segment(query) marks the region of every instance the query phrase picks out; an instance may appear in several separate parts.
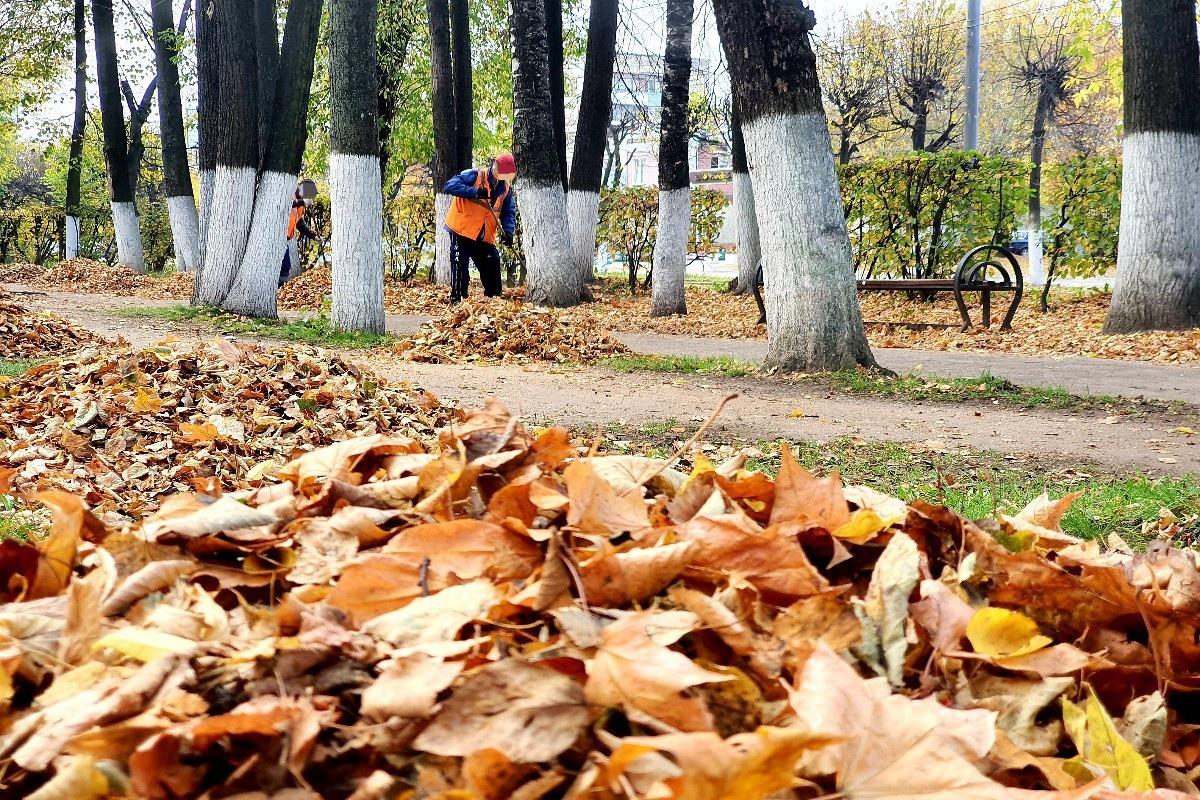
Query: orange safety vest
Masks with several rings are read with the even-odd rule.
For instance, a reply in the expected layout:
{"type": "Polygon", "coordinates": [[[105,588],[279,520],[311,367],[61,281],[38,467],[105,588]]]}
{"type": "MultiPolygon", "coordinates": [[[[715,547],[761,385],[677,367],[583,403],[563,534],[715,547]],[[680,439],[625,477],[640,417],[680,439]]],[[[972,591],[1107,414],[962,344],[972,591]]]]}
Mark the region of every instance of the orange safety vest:
{"type": "MultiPolygon", "coordinates": [[[[455,197],[447,214],[445,225],[452,231],[470,239],[481,239],[490,244],[495,244],[499,215],[509,191],[509,186],[505,183],[505,188],[498,196],[492,197],[490,208],[481,201],[455,197]]],[[[489,170],[485,168],[480,168],[474,185],[476,189],[486,187],[490,189],[489,170]]]]}
{"type": "Polygon", "coordinates": [[[304,206],[300,205],[292,208],[290,213],[287,231],[287,238],[289,241],[295,238],[297,227],[304,214],[305,210],[304,206]]]}

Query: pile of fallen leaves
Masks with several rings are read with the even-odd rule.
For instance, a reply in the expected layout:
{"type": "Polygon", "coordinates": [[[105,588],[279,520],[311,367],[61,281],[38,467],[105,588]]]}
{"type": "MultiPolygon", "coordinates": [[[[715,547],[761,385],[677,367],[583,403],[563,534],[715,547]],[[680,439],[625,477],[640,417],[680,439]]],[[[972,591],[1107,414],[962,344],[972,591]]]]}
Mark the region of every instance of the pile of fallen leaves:
{"type": "Polygon", "coordinates": [[[275,482],[238,495],[176,495],[133,533],[111,532],[72,495],[50,491],[37,496],[55,515],[51,533],[37,543],[3,543],[0,618],[0,753],[6,791],[26,798],[332,798],[765,800],[769,798],[1075,799],[1162,798],[1195,797],[1200,735],[1193,694],[1200,685],[1200,580],[1195,551],[1170,547],[1171,531],[1140,555],[1114,535],[1106,547],[1065,536],[1057,524],[1071,498],[1037,500],[1019,514],[975,525],[944,509],[809,474],[785,452],[777,479],[743,469],[744,457],[716,465],[698,457],[690,475],[661,460],[593,454],[558,428],[529,433],[496,403],[444,430],[436,447],[390,434],[351,439],[303,455],[278,470],[275,482]]]}
{"type": "Polygon", "coordinates": [[[147,276],[147,280],[144,285],[135,291],[136,296],[141,298],[163,300],[190,300],[195,286],[195,274],[188,272],[173,272],[162,277],[147,276]]]}
{"type": "Polygon", "coordinates": [[[446,309],[437,319],[423,324],[418,332],[394,347],[407,360],[436,363],[485,362],[507,361],[526,362],[532,361],[589,363],[627,350],[587,316],[551,309],[530,306],[516,300],[494,298],[481,300],[467,300],[446,309]]]}
{"type": "MultiPolygon", "coordinates": [[[[73,352],[86,345],[101,344],[103,340],[85,329],[79,328],[53,314],[33,311],[20,304],[9,294],[0,292],[0,358],[14,360],[50,358],[73,352]]],[[[0,384],[0,395],[5,390],[0,384]]]]}
{"type": "Polygon", "coordinates": [[[194,276],[188,273],[173,273],[164,277],[141,274],[122,266],[107,264],[83,258],[62,261],[47,270],[40,270],[40,277],[31,282],[39,288],[52,291],[93,293],[152,299],[190,299],[194,284],[194,276]]]}
{"type": "Polygon", "coordinates": [[[44,268],[35,264],[23,262],[14,262],[12,263],[0,263],[0,283],[29,283],[41,277],[45,272],[44,268]]]}
{"type": "MultiPolygon", "coordinates": [[[[384,285],[384,305],[387,313],[404,315],[433,316],[443,313],[449,304],[449,287],[423,282],[407,283],[385,274],[384,285]]],[[[278,302],[280,307],[288,310],[321,311],[328,308],[332,294],[332,280],[330,267],[322,265],[309,270],[288,282],[279,291],[278,302]]]]}
{"type": "Polygon", "coordinates": [[[157,508],[163,495],[200,488],[209,491],[256,486],[295,455],[348,437],[386,432],[425,437],[453,417],[430,395],[410,386],[392,386],[335,356],[314,349],[279,345],[241,346],[220,340],[193,346],[166,344],[149,348],[85,349],[63,360],[33,368],[20,378],[0,385],[0,494],[54,489],[77,493],[98,510],[136,518],[157,508]]]}

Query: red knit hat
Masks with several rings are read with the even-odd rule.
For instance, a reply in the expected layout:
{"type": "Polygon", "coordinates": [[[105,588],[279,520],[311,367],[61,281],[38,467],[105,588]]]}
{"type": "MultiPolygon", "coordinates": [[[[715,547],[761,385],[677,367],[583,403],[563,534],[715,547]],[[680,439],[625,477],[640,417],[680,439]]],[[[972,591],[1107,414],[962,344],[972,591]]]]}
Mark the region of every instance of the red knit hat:
{"type": "Polygon", "coordinates": [[[511,153],[503,153],[495,157],[494,162],[494,170],[496,174],[515,174],[517,170],[514,157],[511,153]]]}

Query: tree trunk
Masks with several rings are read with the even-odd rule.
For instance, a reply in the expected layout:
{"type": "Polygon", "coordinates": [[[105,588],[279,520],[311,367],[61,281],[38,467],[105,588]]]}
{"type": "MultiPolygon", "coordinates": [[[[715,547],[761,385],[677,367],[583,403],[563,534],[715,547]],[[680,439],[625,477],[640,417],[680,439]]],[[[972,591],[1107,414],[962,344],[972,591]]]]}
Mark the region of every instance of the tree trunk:
{"type": "Polygon", "coordinates": [[[280,58],[275,0],[255,0],[255,43],[257,59],[258,97],[258,114],[257,127],[258,157],[257,164],[261,165],[265,159],[271,133],[275,94],[280,71],[280,58]]]}
{"type": "Polygon", "coordinates": [[[220,100],[216,138],[216,167],[203,265],[197,287],[196,298],[201,304],[220,305],[229,293],[245,252],[254,206],[258,160],[257,99],[258,80],[254,5],[244,1],[213,3],[219,66],[218,83],[220,100]]]}
{"type": "Polygon", "coordinates": [[[86,8],[84,0],[74,0],[75,83],[74,88],[74,112],[68,168],[66,179],[65,214],[65,255],[68,260],[78,257],[80,236],[80,198],[81,172],[86,125],[87,110],[86,106],[87,88],[86,8]]]}
{"type": "Polygon", "coordinates": [[[764,0],[751,4],[737,0],[714,0],[715,15],[741,120],[758,215],[766,285],[768,347],[764,367],[771,371],[821,371],[853,368],[857,364],[874,367],[875,361],[867,342],[857,299],[847,231],[809,33],[815,23],[810,11],[797,0],[764,0]]]}
{"type": "Polygon", "coordinates": [[[618,0],[592,0],[582,87],[571,166],[568,196],[568,211],[573,253],[579,273],[587,281],[593,276],[600,193],[606,170],[605,160],[606,140],[611,119],[611,100],[618,16],[618,0]]]}
{"type": "Polygon", "coordinates": [[[141,164],[145,153],[143,138],[143,128],[150,115],[158,79],[156,74],[150,81],[143,93],[141,101],[137,100],[128,81],[123,79],[120,85],[129,112],[127,161],[130,180],[130,191],[135,197],[140,183],[141,164]]]}
{"type": "MultiPolygon", "coordinates": [[[[216,143],[219,136],[219,46],[214,3],[201,0],[196,15],[197,90],[198,96],[197,112],[199,143],[197,158],[200,188],[199,219],[199,240],[200,270],[205,262],[207,233],[212,203],[216,166],[216,143]]],[[[198,302],[198,292],[201,281],[198,271],[194,299],[198,302]]]]}
{"type": "Polygon", "coordinates": [[[1039,91],[1034,114],[1031,141],[1031,158],[1030,187],[1027,224],[1029,239],[1028,279],[1034,284],[1041,284],[1044,280],[1044,270],[1042,261],[1041,222],[1041,205],[1040,198],[1042,166],[1047,124],[1054,100],[1046,87],[1039,91]]]}
{"type": "Polygon", "coordinates": [[[554,132],[560,178],[564,192],[568,191],[568,177],[566,153],[565,86],[563,36],[562,0],[544,0],[551,99],[551,109],[554,116],[554,132]]]}
{"type": "Polygon", "coordinates": [[[185,139],[177,61],[179,40],[174,32],[172,0],[153,0],[152,7],[159,110],[160,135],[163,163],[163,187],[166,195],[177,269],[181,271],[195,271],[199,262],[199,234],[197,210],[193,193],[185,139]]]}
{"type": "Polygon", "coordinates": [[[554,131],[554,114],[551,105],[550,73],[543,0],[512,0],[510,25],[513,44],[514,153],[523,186],[518,198],[522,222],[522,242],[529,273],[527,297],[535,304],[561,307],[579,304],[583,293],[583,283],[571,252],[565,197],[559,169],[554,131]]]}
{"type": "Polygon", "coordinates": [[[926,147],[928,116],[928,111],[921,110],[914,114],[911,132],[912,149],[915,151],[924,151],[926,147]]]}
{"type": "Polygon", "coordinates": [[[450,0],[451,28],[454,82],[456,171],[468,169],[473,165],[473,133],[474,113],[472,79],[473,75],[471,46],[469,0],[450,0]]]}
{"type": "Polygon", "coordinates": [[[446,183],[458,170],[454,75],[452,63],[449,8],[447,0],[426,0],[430,44],[432,117],[434,138],[434,156],[432,172],[435,196],[435,280],[440,285],[451,285],[450,235],[445,226],[445,218],[453,199],[443,191],[446,183]]]}
{"type": "Polygon", "coordinates": [[[691,39],[693,0],[668,0],[666,11],[666,33],[659,152],[659,208],[657,237],[653,256],[651,317],[687,313],[684,288],[687,262],[687,247],[690,228],[690,190],[688,108],[691,68],[691,39]]]}
{"type": "MultiPolygon", "coordinates": [[[[266,153],[254,198],[254,208],[245,249],[234,281],[222,305],[227,310],[258,317],[276,317],[277,288],[283,254],[287,246],[287,223],[304,151],[307,133],[306,121],[323,0],[291,0],[286,19],[279,69],[279,80],[273,91],[274,101],[266,153]]],[[[293,271],[299,268],[293,261],[293,271]]]]}
{"type": "Polygon", "coordinates": [[[1197,43],[1194,1],[1126,0],[1122,4],[1124,72],[1124,125],[1122,197],[1118,265],[1112,302],[1103,332],[1109,333],[1200,327],[1200,187],[1195,180],[1200,171],[1200,50],[1197,43]]]}
{"type": "Polygon", "coordinates": [[[330,191],[333,228],[332,320],[335,326],[342,330],[384,333],[385,315],[383,304],[382,209],[377,131],[376,0],[332,0],[330,29],[331,119],[330,191]]]}
{"type": "Polygon", "coordinates": [[[761,257],[758,223],[753,192],[753,184],[748,170],[744,138],[736,108],[733,115],[731,140],[733,181],[734,187],[733,209],[737,240],[738,269],[739,267],[736,294],[751,294],[757,277],[757,270],[761,257]]]}
{"type": "Polygon", "coordinates": [[[126,135],[118,67],[112,0],[92,0],[92,8],[97,68],[97,78],[101,112],[105,155],[109,182],[110,198],[117,249],[117,259],[119,263],[138,272],[145,272],[139,224],[128,168],[128,143],[126,135]]]}

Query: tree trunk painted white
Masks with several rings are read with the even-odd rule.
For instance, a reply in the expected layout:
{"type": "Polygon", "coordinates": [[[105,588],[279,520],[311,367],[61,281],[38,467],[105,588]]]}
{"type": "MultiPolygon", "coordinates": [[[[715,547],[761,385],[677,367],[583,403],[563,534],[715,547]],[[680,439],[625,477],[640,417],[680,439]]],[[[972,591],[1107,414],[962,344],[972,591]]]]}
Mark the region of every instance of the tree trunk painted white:
{"type": "Polygon", "coordinates": [[[1040,226],[1036,227],[1031,224],[1028,228],[1028,259],[1026,281],[1032,286],[1042,286],[1045,282],[1045,275],[1043,253],[1043,244],[1041,238],[1040,226]]]}
{"type": "Polygon", "coordinates": [[[451,246],[451,235],[445,224],[445,220],[453,200],[452,196],[439,191],[435,195],[435,268],[434,273],[435,281],[438,285],[450,286],[452,278],[452,265],[450,256],[451,246]]]}
{"type": "Polygon", "coordinates": [[[378,156],[335,153],[331,154],[329,171],[332,226],[333,266],[332,271],[332,322],[340,330],[384,333],[386,320],[383,304],[382,197],[380,189],[380,167],[378,156]]]}
{"type": "Polygon", "coordinates": [[[1117,333],[1140,330],[1184,329],[1196,326],[1200,317],[1200,182],[1200,135],[1177,131],[1128,133],[1123,142],[1123,170],[1118,262],[1113,298],[1104,332],[1117,333]]]}
{"type": "Polygon", "coordinates": [[[527,298],[537,305],[561,307],[576,304],[579,299],[581,282],[578,269],[572,253],[566,222],[566,198],[561,183],[525,186],[519,193],[520,212],[522,219],[522,244],[529,266],[527,298]]]}
{"type": "Polygon", "coordinates": [[[199,170],[200,201],[199,206],[199,231],[200,263],[203,264],[206,248],[208,224],[210,219],[215,178],[215,170],[211,169],[199,170]]]}
{"type": "Polygon", "coordinates": [[[297,277],[304,272],[304,267],[302,263],[298,245],[299,237],[295,237],[287,241],[286,245],[289,256],[289,270],[285,278],[285,283],[297,277]]]}
{"type": "Polygon", "coordinates": [[[274,318],[277,314],[276,299],[281,265],[287,242],[287,228],[292,196],[297,182],[297,175],[267,171],[260,176],[249,234],[244,254],[235,279],[221,306],[228,311],[249,316],[274,318]]]}
{"type": "Polygon", "coordinates": [[[572,189],[567,194],[568,221],[570,229],[572,249],[577,267],[583,280],[590,281],[594,275],[600,194],[596,191],[584,191],[572,189]]]}
{"type": "Polygon", "coordinates": [[[190,195],[184,196],[167,197],[168,211],[175,253],[176,269],[183,272],[193,272],[198,269],[200,256],[198,214],[194,198],[190,195]]]}
{"type": "Polygon", "coordinates": [[[743,123],[756,205],[766,284],[771,288],[767,304],[768,347],[764,367],[769,371],[819,371],[852,369],[858,364],[874,364],[863,330],[855,287],[849,242],[825,118],[818,112],[761,115],[743,123]]]}
{"type": "Polygon", "coordinates": [[[734,192],[733,209],[735,223],[738,264],[738,277],[737,294],[751,294],[761,256],[758,223],[752,181],[749,174],[735,171],[733,175],[734,192]]]}
{"type": "Polygon", "coordinates": [[[251,219],[255,202],[256,170],[252,167],[236,167],[219,164],[216,170],[206,236],[205,260],[196,294],[197,303],[208,305],[220,305],[228,294],[244,255],[249,229],[247,221],[251,219]]]}
{"type": "Polygon", "coordinates": [[[687,248],[690,223],[690,189],[681,188],[669,190],[660,190],[658,224],[653,260],[651,316],[664,316],[687,313],[684,288],[686,272],[687,248]]]}
{"type": "Polygon", "coordinates": [[[112,213],[117,251],[117,262],[140,273],[146,272],[140,233],[140,224],[135,204],[131,202],[114,202],[110,203],[112,213]]]}
{"type": "Polygon", "coordinates": [[[72,259],[77,258],[79,253],[79,248],[81,225],[79,216],[65,216],[65,259],[72,259]]]}

